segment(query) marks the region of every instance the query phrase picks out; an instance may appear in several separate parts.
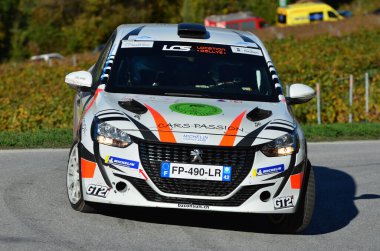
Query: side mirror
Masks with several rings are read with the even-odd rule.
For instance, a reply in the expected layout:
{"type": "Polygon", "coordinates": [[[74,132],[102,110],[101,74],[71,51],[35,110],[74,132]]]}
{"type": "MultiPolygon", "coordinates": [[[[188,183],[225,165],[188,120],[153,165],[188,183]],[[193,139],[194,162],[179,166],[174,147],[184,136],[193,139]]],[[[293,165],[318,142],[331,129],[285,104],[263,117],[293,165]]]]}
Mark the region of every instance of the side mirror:
{"type": "Polygon", "coordinates": [[[76,71],[78,72],[73,72],[66,75],[65,79],[65,83],[66,83],[71,87],[75,89],[87,89],[91,88],[92,82],[92,76],[90,72],[86,71],[76,71]]]}
{"type": "Polygon", "coordinates": [[[288,105],[300,104],[305,103],[312,99],[315,95],[315,90],[310,87],[306,85],[302,84],[292,84],[289,89],[289,95],[286,99],[288,105]]]}

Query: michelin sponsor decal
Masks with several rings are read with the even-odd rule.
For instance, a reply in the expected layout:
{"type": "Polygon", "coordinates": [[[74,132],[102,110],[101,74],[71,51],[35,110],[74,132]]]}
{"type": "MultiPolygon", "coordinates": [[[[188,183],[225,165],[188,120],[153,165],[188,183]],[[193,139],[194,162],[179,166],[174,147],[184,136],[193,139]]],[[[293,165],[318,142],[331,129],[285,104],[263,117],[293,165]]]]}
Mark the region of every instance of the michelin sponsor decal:
{"type": "Polygon", "coordinates": [[[276,173],[280,173],[284,171],[284,165],[282,164],[279,165],[266,167],[263,168],[253,169],[253,173],[252,174],[254,177],[259,176],[271,174],[276,173]]]}
{"type": "Polygon", "coordinates": [[[207,135],[194,134],[184,133],[182,137],[183,141],[187,142],[202,143],[207,143],[209,140],[209,136],[207,135]]]}
{"type": "Polygon", "coordinates": [[[205,205],[191,204],[183,204],[179,203],[178,206],[180,208],[196,209],[209,209],[209,206],[205,205]]]}
{"type": "Polygon", "coordinates": [[[129,168],[138,169],[139,165],[139,162],[131,160],[120,158],[108,155],[109,156],[106,156],[105,162],[106,164],[110,164],[127,167],[129,168]]]}

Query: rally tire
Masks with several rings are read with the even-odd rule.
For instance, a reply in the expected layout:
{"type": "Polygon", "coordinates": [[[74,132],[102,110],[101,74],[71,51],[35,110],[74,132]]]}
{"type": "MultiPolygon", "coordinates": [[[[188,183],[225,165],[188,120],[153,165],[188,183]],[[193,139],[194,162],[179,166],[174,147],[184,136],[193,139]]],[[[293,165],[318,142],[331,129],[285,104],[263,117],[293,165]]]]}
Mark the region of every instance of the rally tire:
{"type": "Polygon", "coordinates": [[[87,202],[84,200],[83,196],[82,181],[81,174],[80,157],[78,145],[78,142],[75,142],[70,150],[67,168],[66,183],[68,199],[72,208],[77,211],[87,213],[92,213],[97,212],[93,206],[89,206],[87,202]]]}
{"type": "Polygon", "coordinates": [[[308,166],[305,172],[305,176],[301,192],[299,204],[295,213],[291,214],[281,214],[267,215],[272,227],[273,232],[286,234],[290,234],[299,233],[305,230],[308,226],[310,224],[314,209],[315,197],[315,183],[314,172],[312,166],[308,160],[308,166]]]}
{"type": "Polygon", "coordinates": [[[296,232],[301,232],[305,230],[309,225],[311,221],[314,210],[315,202],[315,180],[314,171],[309,161],[308,162],[308,166],[310,167],[309,171],[309,175],[307,183],[307,187],[305,188],[305,192],[303,204],[303,216],[302,223],[296,232]]]}

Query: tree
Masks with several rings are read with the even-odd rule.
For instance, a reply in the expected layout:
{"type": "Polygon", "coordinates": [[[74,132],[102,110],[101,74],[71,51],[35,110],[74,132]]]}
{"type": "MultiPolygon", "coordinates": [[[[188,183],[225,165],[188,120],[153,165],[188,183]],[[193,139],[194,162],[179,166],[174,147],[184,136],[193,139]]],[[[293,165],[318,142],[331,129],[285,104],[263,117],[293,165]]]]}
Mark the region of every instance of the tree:
{"type": "Polygon", "coordinates": [[[11,34],[12,21],[14,18],[13,14],[14,15],[16,8],[18,4],[18,0],[1,0],[0,3],[0,60],[4,60],[3,59],[9,56],[9,49],[11,45],[11,38],[10,40],[11,34]]]}
{"type": "Polygon", "coordinates": [[[182,9],[181,14],[184,21],[189,22],[193,22],[202,23],[206,16],[217,14],[226,14],[235,12],[240,11],[251,11],[254,15],[262,17],[272,24],[275,20],[276,9],[278,6],[278,0],[217,0],[213,1],[205,0],[184,0],[182,9]]]}

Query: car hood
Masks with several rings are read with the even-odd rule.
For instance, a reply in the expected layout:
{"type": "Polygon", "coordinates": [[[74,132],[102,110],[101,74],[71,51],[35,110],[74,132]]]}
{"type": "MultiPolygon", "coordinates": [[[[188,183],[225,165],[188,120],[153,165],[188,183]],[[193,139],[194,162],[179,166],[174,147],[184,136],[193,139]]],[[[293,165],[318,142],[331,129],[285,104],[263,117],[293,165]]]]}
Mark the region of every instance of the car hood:
{"type": "MultiPolygon", "coordinates": [[[[204,144],[229,145],[235,145],[245,138],[258,138],[270,140],[280,136],[293,129],[295,121],[288,111],[286,103],[282,102],[264,102],[216,99],[148,95],[130,94],[121,94],[102,92],[100,106],[97,110],[100,112],[112,109],[122,112],[131,123],[127,123],[124,121],[118,121],[113,118],[110,123],[122,130],[126,130],[133,136],[141,138],[146,138],[149,134],[153,138],[155,137],[163,142],[175,142],[204,144]]],[[[109,117],[115,117],[110,113],[109,117]]]]}

